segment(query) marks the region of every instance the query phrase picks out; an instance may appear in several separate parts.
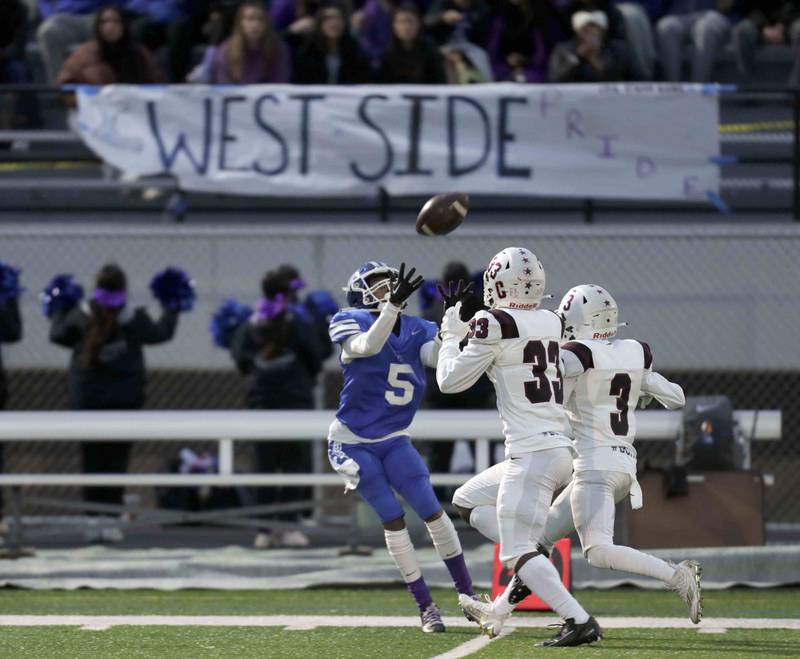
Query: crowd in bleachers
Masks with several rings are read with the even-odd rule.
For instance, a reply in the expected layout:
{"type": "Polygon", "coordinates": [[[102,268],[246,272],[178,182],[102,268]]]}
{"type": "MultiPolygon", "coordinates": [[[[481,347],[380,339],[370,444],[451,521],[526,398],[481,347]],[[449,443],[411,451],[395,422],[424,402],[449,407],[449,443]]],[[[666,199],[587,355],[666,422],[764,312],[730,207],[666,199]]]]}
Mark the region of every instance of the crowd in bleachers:
{"type": "Polygon", "coordinates": [[[147,83],[162,82],[343,84],[366,83],[464,84],[491,81],[544,82],[589,82],[631,80],[710,81],[714,62],[723,48],[732,48],[741,81],[754,81],[754,61],[759,48],[766,45],[792,48],[794,65],[787,84],[800,84],[800,3],[796,0],[472,0],[120,0],[4,0],[0,5],[0,83],[31,82],[30,53],[35,50],[42,63],[47,83],[147,83]]]}

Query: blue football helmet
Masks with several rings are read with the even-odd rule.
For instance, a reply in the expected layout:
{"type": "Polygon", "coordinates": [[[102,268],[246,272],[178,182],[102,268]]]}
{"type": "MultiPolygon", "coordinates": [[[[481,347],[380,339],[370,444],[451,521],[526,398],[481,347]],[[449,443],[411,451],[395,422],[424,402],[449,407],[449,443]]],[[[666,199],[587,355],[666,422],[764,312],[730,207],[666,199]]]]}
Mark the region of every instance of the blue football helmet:
{"type": "Polygon", "coordinates": [[[346,285],[343,289],[346,293],[348,306],[355,308],[376,309],[384,300],[376,297],[374,292],[399,274],[398,270],[383,262],[375,261],[369,261],[363,265],[350,276],[346,285]],[[366,279],[375,275],[386,275],[369,286],[366,279]]]}

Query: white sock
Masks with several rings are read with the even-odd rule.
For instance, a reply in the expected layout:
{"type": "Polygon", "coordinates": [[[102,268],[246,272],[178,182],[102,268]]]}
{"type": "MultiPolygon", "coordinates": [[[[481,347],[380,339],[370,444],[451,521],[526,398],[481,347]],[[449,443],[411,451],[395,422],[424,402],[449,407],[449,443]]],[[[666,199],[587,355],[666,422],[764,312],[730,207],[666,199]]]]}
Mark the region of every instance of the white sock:
{"type": "Polygon", "coordinates": [[[402,575],[405,582],[410,583],[417,580],[422,576],[410,537],[407,528],[399,531],[394,531],[384,530],[385,540],[388,551],[393,558],[402,575]]]}
{"type": "Polygon", "coordinates": [[[675,568],[664,561],[656,557],[626,546],[608,545],[598,545],[590,548],[586,555],[590,565],[597,567],[623,571],[659,579],[666,584],[670,583],[675,573],[675,568]]]}
{"type": "Polygon", "coordinates": [[[442,559],[447,559],[452,558],[462,553],[462,548],[455,528],[451,520],[446,514],[442,514],[439,518],[430,523],[426,522],[426,526],[436,549],[439,555],[442,559]]]}
{"type": "Polygon", "coordinates": [[[492,603],[492,611],[502,617],[508,616],[514,611],[515,606],[508,601],[513,584],[513,578],[506,588],[492,603]]]}
{"type": "Polygon", "coordinates": [[[554,611],[564,619],[573,618],[577,624],[585,623],[590,616],[564,586],[556,569],[544,555],[539,554],[527,561],[518,572],[518,575],[529,588],[554,611]]]}
{"type": "Polygon", "coordinates": [[[495,506],[484,505],[475,507],[471,512],[469,520],[470,525],[481,533],[485,537],[497,544],[500,542],[497,515],[497,510],[495,506]]]}

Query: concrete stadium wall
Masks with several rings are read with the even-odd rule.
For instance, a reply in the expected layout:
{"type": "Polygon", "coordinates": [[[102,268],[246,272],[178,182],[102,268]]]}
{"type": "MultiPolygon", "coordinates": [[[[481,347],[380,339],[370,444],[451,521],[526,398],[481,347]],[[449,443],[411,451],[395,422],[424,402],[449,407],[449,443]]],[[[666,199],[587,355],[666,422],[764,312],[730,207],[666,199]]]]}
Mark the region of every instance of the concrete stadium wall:
{"type": "Polygon", "coordinates": [[[530,247],[541,258],[548,276],[548,291],[554,294],[553,308],[566,290],[577,283],[597,283],[609,289],[620,303],[621,318],[631,323],[619,335],[650,341],[658,369],[800,369],[800,352],[791,347],[791,336],[800,325],[800,227],[789,225],[716,224],[700,226],[620,225],[596,227],[543,224],[464,227],[444,239],[419,238],[410,227],[388,226],[283,224],[259,227],[232,223],[217,227],[147,225],[3,224],[0,228],[0,259],[23,267],[25,337],[21,343],[3,347],[4,362],[11,368],[64,367],[68,354],[47,342],[48,324],[41,314],[38,293],[54,273],[71,272],[89,289],[98,266],[116,260],[128,272],[133,303],[155,307],[147,287],[152,274],[169,264],[186,268],[197,281],[198,303],[193,313],[182,318],[176,339],[166,346],[148,349],[148,363],[157,368],[232,369],[232,364],[225,352],[213,348],[208,330],[209,318],[223,297],[231,296],[252,303],[259,297],[258,282],[264,270],[288,261],[297,265],[312,288],[329,288],[344,300],[339,290],[351,272],[365,260],[408,261],[427,277],[436,278],[449,260],[463,260],[472,270],[482,270],[492,255],[509,244],[530,247]]]}

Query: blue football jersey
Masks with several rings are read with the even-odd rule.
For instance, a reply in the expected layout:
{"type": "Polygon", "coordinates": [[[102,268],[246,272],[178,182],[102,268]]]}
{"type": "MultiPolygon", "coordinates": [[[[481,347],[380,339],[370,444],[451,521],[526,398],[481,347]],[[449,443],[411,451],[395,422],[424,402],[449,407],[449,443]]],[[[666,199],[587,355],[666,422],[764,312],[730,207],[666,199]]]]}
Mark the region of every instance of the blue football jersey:
{"type": "MultiPolygon", "coordinates": [[[[336,417],[355,435],[368,439],[376,439],[408,428],[421,402],[425,391],[426,377],[420,354],[421,346],[434,339],[438,330],[436,324],[414,316],[400,315],[400,335],[392,332],[380,352],[374,356],[358,358],[343,364],[344,384],[336,417]]],[[[375,313],[362,309],[347,309],[337,313],[331,320],[330,333],[332,342],[341,344],[349,337],[369,329],[378,317],[375,313]]]]}

